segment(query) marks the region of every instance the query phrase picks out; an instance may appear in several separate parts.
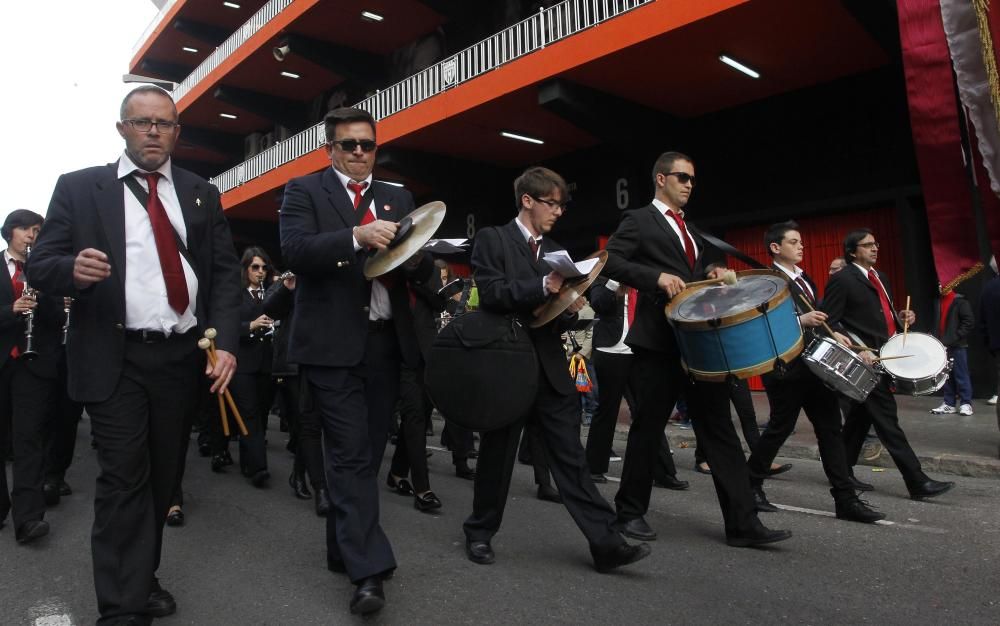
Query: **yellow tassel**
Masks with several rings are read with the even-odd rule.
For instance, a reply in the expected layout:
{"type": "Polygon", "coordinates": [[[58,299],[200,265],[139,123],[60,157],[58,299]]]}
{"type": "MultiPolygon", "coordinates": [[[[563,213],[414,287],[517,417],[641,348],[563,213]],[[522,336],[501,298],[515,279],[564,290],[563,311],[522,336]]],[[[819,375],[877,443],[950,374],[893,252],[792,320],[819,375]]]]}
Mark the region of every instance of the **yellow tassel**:
{"type": "Polygon", "coordinates": [[[982,53],[984,65],[988,79],[991,99],[998,124],[1000,124],[1000,74],[997,67],[994,45],[989,26],[988,12],[991,0],[971,0],[976,13],[978,26],[982,47],[982,53]]]}
{"type": "Polygon", "coordinates": [[[985,266],[980,262],[976,262],[970,269],[954,278],[946,284],[942,286],[941,293],[945,294],[951,291],[961,283],[967,280],[982,270],[985,266]]]}

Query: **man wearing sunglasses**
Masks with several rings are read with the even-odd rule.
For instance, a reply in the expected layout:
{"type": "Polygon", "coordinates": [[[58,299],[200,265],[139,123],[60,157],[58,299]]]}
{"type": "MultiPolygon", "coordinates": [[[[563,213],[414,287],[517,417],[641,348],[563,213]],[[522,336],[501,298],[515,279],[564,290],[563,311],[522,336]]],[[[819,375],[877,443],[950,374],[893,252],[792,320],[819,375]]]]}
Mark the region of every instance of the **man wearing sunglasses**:
{"type": "Polygon", "coordinates": [[[724,519],[727,543],[744,548],[789,539],[791,532],[768,530],[757,518],[743,452],[735,432],[730,413],[728,383],[692,382],[683,370],[678,345],[664,313],[665,305],[685,288],[685,283],[704,278],[706,241],[687,227],[683,211],[695,186],[695,169],[692,160],[680,152],[666,152],[657,159],[652,172],[655,194],[651,204],[625,213],[619,226],[607,244],[609,258],[603,273],[612,279],[635,287],[638,291],[634,320],[624,341],[634,352],[629,378],[637,403],[629,433],[620,487],[615,499],[618,524],[626,536],[647,541],[658,537],[654,529],[646,522],[660,441],[670,411],[682,393],[687,398],[698,443],[710,465],[724,519]]]}
{"type": "Polygon", "coordinates": [[[293,179],[286,185],[280,220],[282,253],[289,269],[297,275],[296,304],[291,319],[288,360],[300,365],[300,374],[307,384],[308,401],[320,418],[324,432],[323,443],[333,511],[327,517],[327,559],[329,570],[346,573],[357,588],[350,602],[351,613],[367,614],[380,610],[385,604],[382,582],[397,567],[391,545],[379,522],[379,495],[377,478],[388,436],[389,423],[398,394],[400,363],[412,368],[420,362],[406,282],[421,284],[430,279],[434,267],[430,257],[416,256],[395,271],[372,282],[364,277],[363,266],[370,252],[386,248],[395,236],[398,222],[415,208],[410,192],[372,179],[377,150],[375,121],[366,110],[339,107],[325,116],[326,150],[333,166],[318,173],[293,179]]]}
{"type": "Polygon", "coordinates": [[[92,541],[94,578],[101,624],[144,623],[175,612],[175,601],[154,578],[160,559],[163,528],[180,467],[184,425],[197,404],[201,371],[213,378],[212,392],[223,393],[236,369],[235,354],[239,340],[239,265],[217,189],[205,180],[172,164],[171,154],[179,136],[178,112],[169,93],[149,85],[133,89],[123,100],[117,129],[126,146],[118,162],[62,175],[57,182],[45,222],[27,265],[32,287],[44,293],[75,297],[66,343],[69,395],[87,406],[101,472],[96,484],[92,541]],[[217,365],[208,367],[197,342],[206,328],[216,328],[217,365]]]}

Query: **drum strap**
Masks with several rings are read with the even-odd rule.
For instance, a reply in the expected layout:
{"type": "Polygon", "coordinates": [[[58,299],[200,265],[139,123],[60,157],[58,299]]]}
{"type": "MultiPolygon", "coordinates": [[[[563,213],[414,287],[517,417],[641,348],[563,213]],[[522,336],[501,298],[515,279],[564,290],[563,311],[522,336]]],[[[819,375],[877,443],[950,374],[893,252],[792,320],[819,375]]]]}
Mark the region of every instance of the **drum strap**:
{"type": "Polygon", "coordinates": [[[744,262],[754,269],[768,269],[758,261],[725,241],[703,231],[688,222],[687,227],[689,231],[700,237],[717,248],[721,251],[744,262]]]}

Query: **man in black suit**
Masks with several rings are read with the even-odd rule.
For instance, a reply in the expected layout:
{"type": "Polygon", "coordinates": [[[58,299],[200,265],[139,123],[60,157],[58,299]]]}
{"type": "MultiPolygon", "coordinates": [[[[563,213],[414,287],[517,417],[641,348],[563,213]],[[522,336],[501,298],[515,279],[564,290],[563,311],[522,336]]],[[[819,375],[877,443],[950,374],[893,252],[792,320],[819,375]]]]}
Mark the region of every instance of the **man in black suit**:
{"type": "MultiPolygon", "coordinates": [[[[821,309],[827,314],[828,323],[837,331],[842,344],[857,343],[877,351],[891,337],[902,330],[901,317],[910,325],[915,321],[915,314],[910,310],[894,311],[888,284],[884,276],[873,269],[878,257],[878,245],[871,230],[863,228],[849,232],[844,241],[845,268],[831,276],[821,309]]],[[[847,462],[850,468],[856,463],[866,435],[871,425],[895,462],[913,499],[922,499],[940,495],[953,487],[955,483],[932,480],[925,474],[898,421],[897,408],[891,387],[891,378],[884,374],[865,401],[855,404],[845,419],[843,435],[847,462]]],[[[851,479],[856,489],[871,490],[872,486],[855,479],[852,474],[851,479]]],[[[875,353],[862,351],[859,356],[872,365],[875,353]]]]}
{"type": "Polygon", "coordinates": [[[56,184],[47,217],[26,269],[33,286],[46,293],[76,297],[67,339],[68,385],[71,398],[85,403],[91,421],[101,471],[97,481],[92,546],[100,624],[143,623],[175,611],[175,601],[156,581],[164,523],[177,477],[185,420],[194,406],[201,369],[213,379],[212,392],[222,393],[234,373],[238,330],[238,262],[216,188],[199,177],[171,164],[170,156],[179,135],[178,113],[169,93],[150,85],[133,89],[123,100],[117,129],[126,144],[119,162],[62,175],[56,184]],[[217,329],[217,366],[208,366],[196,343],[208,326],[217,329]]]}
{"type": "MultiPolygon", "coordinates": [[[[588,541],[596,569],[603,572],[647,557],[651,551],[647,544],[629,545],[614,527],[615,513],[601,496],[590,477],[580,439],[580,413],[578,392],[568,371],[560,333],[569,328],[585,301],[581,297],[554,321],[529,332],[540,363],[539,384],[534,406],[528,418],[538,425],[541,453],[545,456],[563,502],[588,541]]],[[[535,310],[560,290],[564,279],[543,260],[544,254],[562,248],[546,236],[565,209],[568,193],[566,183],[557,173],[542,167],[531,167],[515,180],[514,188],[518,217],[502,227],[479,231],[471,260],[482,309],[529,320],[535,310]]],[[[467,557],[477,564],[491,564],[496,559],[490,542],[501,525],[518,444],[526,420],[519,420],[510,426],[482,433],[474,492],[473,511],[464,523],[467,557]]]]}
{"type": "Polygon", "coordinates": [[[422,284],[434,271],[431,258],[417,254],[400,269],[371,282],[362,273],[369,249],[385,249],[396,234],[399,221],[415,208],[410,192],[371,179],[377,148],[375,123],[371,115],[361,109],[343,108],[330,111],[325,118],[326,148],[333,167],[318,173],[290,180],[286,187],[280,218],[282,252],[288,266],[297,276],[296,300],[290,328],[289,360],[298,364],[307,384],[310,403],[323,422],[327,476],[334,512],[327,516],[327,557],[330,570],[346,573],[357,587],[350,603],[351,612],[364,614],[380,610],[385,602],[381,581],[397,567],[390,544],[379,523],[379,498],[377,476],[387,440],[389,424],[398,395],[400,363],[415,366],[419,358],[405,278],[422,284]]]}
{"type": "MultiPolygon", "coordinates": [[[[859,500],[850,479],[841,432],[841,418],[837,394],[806,367],[801,358],[796,358],[785,368],[765,374],[763,378],[771,410],[768,425],[753,447],[748,465],[755,490],[755,501],[758,511],[772,512],[778,509],[768,502],[762,487],[763,480],[772,475],[772,463],[780,448],[794,430],[800,411],[804,410],[814,429],[824,470],[831,485],[831,493],[834,498],[837,518],[866,523],[873,523],[885,517],[859,500]]],[[[815,309],[820,301],[816,284],[797,264],[802,262],[804,247],[797,223],[789,221],[771,225],[765,235],[764,241],[772,260],[772,268],[786,278],[807,345],[815,338],[816,329],[826,321],[828,315],[815,309]]]]}
{"type": "Polygon", "coordinates": [[[727,542],[735,546],[752,546],[788,539],[791,532],[766,530],[756,516],[745,460],[730,417],[728,383],[690,382],[683,369],[677,341],[663,311],[666,304],[685,288],[685,283],[702,278],[706,241],[688,230],[682,214],[696,181],[692,159],[678,152],[666,152],[657,159],[652,172],[656,195],[650,205],[626,212],[607,246],[609,257],[604,273],[611,278],[638,289],[635,318],[625,341],[634,353],[630,377],[637,404],[629,434],[620,488],[615,499],[620,527],[627,536],[650,541],[658,536],[643,517],[648,509],[657,455],[670,409],[683,391],[690,404],[696,436],[710,465],[724,519],[727,542]]]}

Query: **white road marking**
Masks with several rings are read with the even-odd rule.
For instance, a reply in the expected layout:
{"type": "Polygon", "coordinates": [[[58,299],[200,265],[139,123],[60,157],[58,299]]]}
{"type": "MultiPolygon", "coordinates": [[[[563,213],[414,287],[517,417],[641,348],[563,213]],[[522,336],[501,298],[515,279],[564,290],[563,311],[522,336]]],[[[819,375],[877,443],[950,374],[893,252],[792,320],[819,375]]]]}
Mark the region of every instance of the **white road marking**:
{"type": "Polygon", "coordinates": [[[74,626],[75,623],[68,612],[68,607],[59,598],[51,597],[42,600],[30,607],[28,611],[31,626],[74,626]]]}
{"type": "MultiPolygon", "coordinates": [[[[939,528],[904,523],[900,523],[889,520],[879,520],[874,524],[885,526],[892,526],[934,534],[947,534],[947,530],[939,528]]],[[[835,517],[835,513],[830,511],[825,511],[787,505],[773,503],[777,508],[787,511],[826,517],[835,517]]]]}

